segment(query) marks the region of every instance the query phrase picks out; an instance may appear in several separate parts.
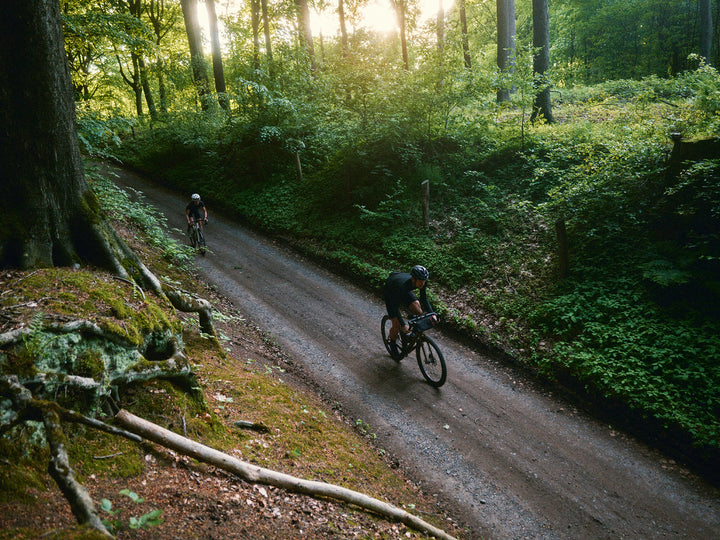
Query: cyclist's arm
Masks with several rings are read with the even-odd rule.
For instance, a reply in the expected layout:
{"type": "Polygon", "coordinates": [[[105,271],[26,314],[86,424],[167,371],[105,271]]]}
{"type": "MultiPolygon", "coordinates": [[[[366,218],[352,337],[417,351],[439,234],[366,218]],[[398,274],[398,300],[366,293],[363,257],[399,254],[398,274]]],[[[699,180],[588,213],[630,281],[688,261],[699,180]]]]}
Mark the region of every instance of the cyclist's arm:
{"type": "Polygon", "coordinates": [[[426,290],[426,286],[420,290],[420,302],[425,313],[430,313],[434,312],[434,311],[428,299],[426,290]]]}

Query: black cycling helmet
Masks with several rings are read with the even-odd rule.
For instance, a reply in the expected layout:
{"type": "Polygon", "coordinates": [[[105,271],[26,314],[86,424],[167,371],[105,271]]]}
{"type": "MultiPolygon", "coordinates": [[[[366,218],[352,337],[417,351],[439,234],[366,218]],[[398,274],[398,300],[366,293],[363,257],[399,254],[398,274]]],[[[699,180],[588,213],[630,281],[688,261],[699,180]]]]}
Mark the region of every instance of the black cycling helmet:
{"type": "Polygon", "coordinates": [[[411,276],[419,280],[426,281],[429,279],[429,271],[425,267],[420,265],[415,265],[411,270],[411,276]]]}

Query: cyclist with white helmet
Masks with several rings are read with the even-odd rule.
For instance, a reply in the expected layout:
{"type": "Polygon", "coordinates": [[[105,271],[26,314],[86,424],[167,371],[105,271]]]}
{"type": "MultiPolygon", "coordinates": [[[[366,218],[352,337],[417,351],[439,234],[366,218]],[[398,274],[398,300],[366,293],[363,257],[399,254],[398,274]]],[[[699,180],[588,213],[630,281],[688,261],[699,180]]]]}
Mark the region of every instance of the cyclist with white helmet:
{"type": "Polygon", "coordinates": [[[388,314],[393,324],[388,334],[388,339],[391,349],[399,355],[397,340],[399,333],[408,334],[411,329],[402,316],[400,310],[401,306],[407,308],[413,315],[421,315],[425,312],[434,312],[427,298],[426,285],[429,278],[429,271],[423,266],[417,265],[412,268],[410,273],[392,272],[387,279],[384,288],[384,297],[388,314]],[[414,289],[419,289],[420,299],[413,293],[414,289]]]}
{"type": "Polygon", "coordinates": [[[186,218],[188,226],[188,234],[193,220],[198,221],[201,227],[203,223],[208,221],[207,214],[207,210],[199,194],[195,193],[191,195],[191,200],[186,207],[186,218]]]}

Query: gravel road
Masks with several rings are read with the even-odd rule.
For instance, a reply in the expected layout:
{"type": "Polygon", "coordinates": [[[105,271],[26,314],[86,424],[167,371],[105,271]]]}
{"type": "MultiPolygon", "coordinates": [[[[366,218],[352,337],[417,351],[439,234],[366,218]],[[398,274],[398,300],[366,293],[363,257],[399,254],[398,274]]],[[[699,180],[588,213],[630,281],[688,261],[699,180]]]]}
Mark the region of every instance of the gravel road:
{"type": "MultiPolygon", "coordinates": [[[[660,454],[530,384],[507,367],[460,344],[435,329],[430,332],[443,350],[448,366],[448,382],[439,390],[426,385],[413,356],[395,364],[384,350],[379,333],[384,307],[381,300],[282,247],[213,212],[209,207],[211,221],[205,229],[210,253],[196,260],[203,276],[230,300],[252,321],[274,336],[321,391],[325,399],[339,403],[346,414],[365,423],[377,436],[377,444],[397,457],[401,467],[429,493],[435,494],[447,512],[469,528],[468,538],[598,539],[637,538],[720,538],[720,492],[660,454]]],[[[175,195],[123,170],[117,182],[141,191],[145,200],[167,216],[170,226],[184,229],[184,208],[189,197],[175,195]]]]}

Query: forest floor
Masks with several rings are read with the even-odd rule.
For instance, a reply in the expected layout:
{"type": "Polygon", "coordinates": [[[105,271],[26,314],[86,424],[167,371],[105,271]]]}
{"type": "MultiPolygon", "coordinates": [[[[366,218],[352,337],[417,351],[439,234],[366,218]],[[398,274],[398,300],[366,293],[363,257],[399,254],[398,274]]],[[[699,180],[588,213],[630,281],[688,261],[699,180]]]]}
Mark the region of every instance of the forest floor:
{"type": "MultiPolygon", "coordinates": [[[[341,409],[322,402],[304,382],[301,371],[294,370],[292,360],[272,339],[246,320],[225,297],[188,275],[181,275],[161,262],[163,275],[183,280],[182,287],[210,300],[221,317],[215,321],[222,349],[208,344],[198,331],[195,314],[178,314],[183,320],[186,353],[194,362],[208,409],[206,415],[209,426],[218,420],[235,441],[225,439],[233,457],[303,478],[338,483],[405,509],[462,539],[462,528],[446,515],[435,499],[401,474],[397,460],[371,443],[372,435],[346,418],[341,409]],[[252,421],[267,426],[269,433],[233,428],[237,420],[252,421]]],[[[425,534],[346,504],[293,493],[274,487],[249,483],[218,469],[146,442],[141,448],[98,443],[96,447],[91,430],[85,443],[94,447],[90,458],[70,442],[71,464],[98,508],[102,499],[111,500],[114,516],[100,510],[100,516],[113,521],[116,538],[286,539],[291,538],[426,538],[425,534]],[[141,471],[135,475],[98,467],[97,462],[111,462],[125,452],[140,453],[141,471]],[[130,528],[131,517],[138,519],[155,509],[161,509],[163,524],[137,529],[130,528]],[[118,493],[126,488],[145,500],[139,504],[118,493]]],[[[21,497],[0,496],[0,538],[89,538],[87,531],[77,527],[69,503],[46,473],[39,483],[29,481],[21,497]]],[[[13,292],[13,302],[0,303],[0,333],[30,324],[36,312],[42,311],[46,320],[67,320],[68,316],[48,309],[55,299],[80,294],[55,274],[47,290],[25,291],[25,298],[18,286],[31,272],[5,271],[0,274],[0,290],[13,292]]],[[[179,429],[180,407],[167,386],[151,384],[139,391],[152,393],[161,409],[155,413],[166,427],[179,429]]],[[[123,236],[156,273],[152,263],[162,261],[158,249],[149,247],[132,229],[120,229],[123,236]]],[[[4,458],[0,460],[0,477],[12,477],[17,465],[4,458]]],[[[130,403],[142,397],[130,395],[123,398],[130,403]]],[[[47,465],[30,465],[39,471],[47,465]]]]}

